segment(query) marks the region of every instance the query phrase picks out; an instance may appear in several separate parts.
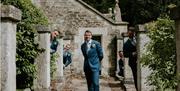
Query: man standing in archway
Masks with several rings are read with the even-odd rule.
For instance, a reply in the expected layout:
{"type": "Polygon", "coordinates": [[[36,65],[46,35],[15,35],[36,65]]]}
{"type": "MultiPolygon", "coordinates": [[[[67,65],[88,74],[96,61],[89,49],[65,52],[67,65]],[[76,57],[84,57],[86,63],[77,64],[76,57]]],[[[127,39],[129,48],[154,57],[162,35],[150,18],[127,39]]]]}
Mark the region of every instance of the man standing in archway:
{"type": "Polygon", "coordinates": [[[81,45],[81,49],[84,57],[84,70],[87,82],[88,87],[88,91],[99,91],[99,74],[100,66],[100,62],[103,58],[103,53],[102,48],[99,42],[96,41],[91,39],[92,37],[92,32],[88,30],[86,30],[84,34],[84,38],[85,42],[81,45]]]}

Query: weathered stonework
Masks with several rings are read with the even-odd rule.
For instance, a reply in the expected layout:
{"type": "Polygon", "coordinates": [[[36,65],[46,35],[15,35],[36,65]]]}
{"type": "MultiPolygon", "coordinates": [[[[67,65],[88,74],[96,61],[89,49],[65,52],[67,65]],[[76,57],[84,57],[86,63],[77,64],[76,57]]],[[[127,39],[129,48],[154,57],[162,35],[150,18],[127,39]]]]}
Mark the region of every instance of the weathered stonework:
{"type": "Polygon", "coordinates": [[[42,9],[49,19],[52,29],[53,30],[57,28],[58,28],[65,32],[64,40],[65,39],[69,39],[71,40],[70,44],[72,45],[73,59],[72,66],[75,71],[75,73],[83,73],[83,56],[80,49],[80,46],[83,42],[83,37],[85,30],[89,29],[93,34],[101,37],[101,41],[104,52],[104,58],[102,61],[102,74],[107,76],[111,74],[115,73],[116,69],[114,66],[115,66],[117,58],[116,55],[117,48],[116,36],[121,35],[122,32],[126,32],[127,30],[127,24],[129,23],[123,22],[118,22],[118,23],[106,17],[102,14],[93,8],[82,1],[80,0],[37,0],[39,1],[32,0],[38,7],[42,9]]]}
{"type": "Polygon", "coordinates": [[[39,34],[38,34],[37,38],[39,45],[39,47],[45,49],[45,51],[39,55],[38,56],[36,59],[35,64],[37,68],[37,77],[38,78],[34,79],[34,90],[37,91],[50,91],[50,79],[51,81],[50,76],[50,34],[49,27],[47,27],[40,25],[42,26],[36,26],[36,28],[39,34]]]}
{"type": "Polygon", "coordinates": [[[20,21],[21,19],[21,11],[18,9],[12,6],[8,5],[1,5],[1,21],[0,26],[1,24],[0,37],[0,70],[1,70],[0,73],[1,74],[0,77],[1,82],[0,86],[0,90],[3,91],[16,91],[16,58],[16,27],[17,21],[20,21]]]}
{"type": "Polygon", "coordinates": [[[149,31],[145,30],[145,29],[144,25],[138,25],[138,28],[136,34],[137,32],[137,48],[138,56],[137,67],[137,71],[138,91],[150,91],[154,89],[152,85],[151,87],[148,83],[147,78],[150,74],[152,71],[153,70],[151,70],[147,67],[142,66],[142,64],[140,63],[142,56],[146,51],[146,45],[150,42],[150,38],[147,36],[147,32],[149,31]]]}
{"type": "Polygon", "coordinates": [[[17,21],[21,20],[21,15],[22,17],[21,12],[21,11],[13,6],[9,5],[4,5],[0,4],[1,10],[1,19],[4,19],[2,20],[7,19],[13,21],[17,21]]]}

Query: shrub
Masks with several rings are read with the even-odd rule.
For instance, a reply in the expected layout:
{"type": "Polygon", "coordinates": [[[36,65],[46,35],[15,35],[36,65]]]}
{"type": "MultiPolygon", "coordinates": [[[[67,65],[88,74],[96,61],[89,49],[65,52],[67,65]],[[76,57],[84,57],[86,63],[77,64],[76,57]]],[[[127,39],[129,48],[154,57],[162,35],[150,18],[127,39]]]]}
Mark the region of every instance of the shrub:
{"type": "Polygon", "coordinates": [[[165,17],[158,18],[158,20],[150,23],[146,24],[146,28],[149,30],[148,35],[151,40],[149,44],[148,42],[146,54],[145,52],[144,55],[143,55],[141,63],[145,66],[149,67],[152,71],[152,72],[148,78],[150,85],[152,85],[156,87],[156,89],[164,91],[167,89],[175,89],[175,88],[177,84],[176,69],[176,57],[175,32],[175,25],[173,20],[169,20],[171,19],[167,16],[165,17]]]}

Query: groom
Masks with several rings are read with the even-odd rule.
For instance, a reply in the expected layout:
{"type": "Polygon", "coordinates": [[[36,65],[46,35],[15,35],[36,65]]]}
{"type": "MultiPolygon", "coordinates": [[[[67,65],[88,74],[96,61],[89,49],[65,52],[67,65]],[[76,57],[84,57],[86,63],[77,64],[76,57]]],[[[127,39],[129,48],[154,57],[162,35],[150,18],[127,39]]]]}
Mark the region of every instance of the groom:
{"type": "Polygon", "coordinates": [[[99,74],[100,66],[100,62],[103,58],[103,53],[102,48],[99,42],[96,41],[91,39],[92,37],[92,32],[88,30],[86,30],[84,34],[84,41],[85,41],[81,46],[81,50],[84,57],[84,70],[87,82],[88,87],[88,91],[99,91],[99,74]]]}

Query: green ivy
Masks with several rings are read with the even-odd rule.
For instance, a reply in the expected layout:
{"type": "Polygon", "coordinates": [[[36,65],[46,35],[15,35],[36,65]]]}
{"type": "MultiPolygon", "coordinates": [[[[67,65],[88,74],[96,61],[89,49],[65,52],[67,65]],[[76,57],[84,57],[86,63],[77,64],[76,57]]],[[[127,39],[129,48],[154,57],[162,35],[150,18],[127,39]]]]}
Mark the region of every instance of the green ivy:
{"type": "Polygon", "coordinates": [[[41,24],[46,25],[48,24],[48,22],[47,18],[43,15],[42,11],[34,6],[31,1],[32,0],[1,0],[1,3],[5,5],[12,5],[18,8],[22,11],[22,19],[17,25],[17,32],[16,36],[17,40],[16,57],[17,77],[16,75],[17,83],[17,88],[31,88],[33,84],[33,80],[36,76],[36,68],[34,64],[34,61],[36,57],[37,57],[39,53],[43,52],[43,49],[39,49],[38,46],[38,44],[34,42],[34,38],[37,36],[37,32],[33,27],[33,25],[41,24]]]}
{"type": "Polygon", "coordinates": [[[145,52],[144,55],[143,55],[141,63],[145,66],[149,67],[152,71],[152,72],[148,78],[150,85],[151,85],[155,86],[158,91],[164,91],[168,89],[175,89],[176,85],[177,86],[176,67],[176,56],[175,31],[175,24],[173,20],[169,20],[171,19],[167,16],[165,17],[158,18],[158,20],[150,23],[146,24],[147,29],[149,30],[148,35],[151,40],[149,44],[148,42],[146,54],[145,52]]]}
{"type": "Polygon", "coordinates": [[[56,51],[54,54],[51,54],[50,69],[50,74],[51,78],[54,78],[56,70],[57,70],[57,66],[56,65],[57,59],[59,56],[56,51]]]}

